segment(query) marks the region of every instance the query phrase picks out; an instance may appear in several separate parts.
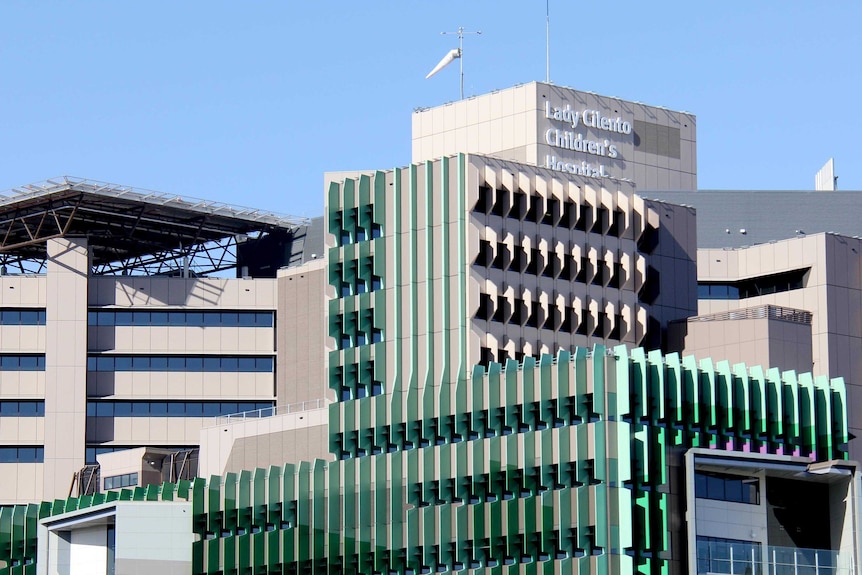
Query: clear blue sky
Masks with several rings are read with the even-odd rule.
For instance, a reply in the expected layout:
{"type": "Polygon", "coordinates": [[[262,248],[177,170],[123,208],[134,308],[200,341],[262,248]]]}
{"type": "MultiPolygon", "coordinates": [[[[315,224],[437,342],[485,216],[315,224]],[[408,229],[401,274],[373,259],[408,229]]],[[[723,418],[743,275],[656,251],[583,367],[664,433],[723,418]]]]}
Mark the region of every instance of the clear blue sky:
{"type": "MultiPolygon", "coordinates": [[[[465,38],[466,93],[477,94],[545,77],[545,2],[541,0],[422,0],[205,2],[45,1],[3,0],[0,4],[0,190],[66,174],[307,216],[323,213],[322,174],[326,171],[396,167],[409,162],[412,108],[437,105],[458,98],[457,65],[426,81],[424,75],[458,40],[439,34],[462,25],[484,35],[465,38]]],[[[699,187],[703,189],[810,189],[819,166],[834,155],[841,189],[862,189],[862,99],[862,2],[590,2],[551,0],[552,82],[697,114],[699,187]]]]}

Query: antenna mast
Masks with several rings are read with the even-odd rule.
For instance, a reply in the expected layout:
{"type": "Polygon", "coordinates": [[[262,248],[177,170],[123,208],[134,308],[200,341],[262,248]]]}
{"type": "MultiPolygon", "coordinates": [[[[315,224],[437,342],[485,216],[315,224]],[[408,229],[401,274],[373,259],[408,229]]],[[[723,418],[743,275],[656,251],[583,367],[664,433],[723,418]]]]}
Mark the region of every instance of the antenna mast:
{"type": "Polygon", "coordinates": [[[546,0],[546,83],[550,84],[550,25],[549,4],[549,0],[546,0]]]}
{"type": "Polygon", "coordinates": [[[441,32],[441,35],[457,35],[459,39],[459,47],[458,51],[460,68],[460,98],[464,99],[464,81],[463,58],[463,38],[465,34],[470,34],[481,35],[482,31],[465,31],[465,27],[460,26],[456,32],[441,32]]]}

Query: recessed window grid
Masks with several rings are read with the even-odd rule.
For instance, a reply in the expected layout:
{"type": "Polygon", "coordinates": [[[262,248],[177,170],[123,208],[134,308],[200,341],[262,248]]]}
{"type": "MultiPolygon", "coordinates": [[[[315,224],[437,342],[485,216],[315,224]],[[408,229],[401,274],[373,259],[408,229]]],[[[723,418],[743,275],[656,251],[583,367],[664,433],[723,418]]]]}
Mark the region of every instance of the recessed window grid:
{"type": "Polygon", "coordinates": [[[7,325],[11,326],[15,325],[30,326],[44,326],[46,323],[46,311],[43,309],[2,309],[0,312],[0,325],[7,325]]]}
{"type": "Polygon", "coordinates": [[[382,327],[375,325],[374,318],[374,308],[337,315],[332,319],[331,328],[339,349],[344,349],[379,343],[383,341],[384,336],[382,327]]]}
{"type": "Polygon", "coordinates": [[[19,355],[5,354],[0,356],[0,371],[45,371],[45,356],[40,354],[23,354],[19,355]]]}
{"type": "Polygon", "coordinates": [[[330,388],[335,391],[341,401],[346,401],[381,395],[383,391],[383,385],[380,374],[376,373],[374,360],[370,360],[361,363],[357,363],[340,366],[334,366],[331,372],[330,388]]]}
{"type": "Polygon", "coordinates": [[[383,280],[381,276],[382,271],[376,269],[374,257],[369,256],[354,260],[334,263],[331,267],[330,283],[336,290],[339,297],[347,297],[365,294],[383,289],[383,280]]]}
{"type": "Polygon", "coordinates": [[[383,233],[383,228],[381,224],[374,220],[374,206],[369,204],[363,206],[351,208],[335,212],[331,218],[332,232],[338,240],[338,245],[343,246],[375,239],[382,237],[383,233]]]}
{"type": "Polygon", "coordinates": [[[555,251],[544,253],[540,249],[534,248],[528,250],[517,243],[511,250],[506,243],[498,242],[496,247],[486,240],[480,240],[479,250],[474,261],[474,266],[534,276],[548,277],[557,280],[574,281],[579,283],[597,285],[619,289],[628,280],[625,270],[619,262],[610,263],[603,259],[596,260],[595,266],[586,255],[577,260],[572,254],[561,254],[555,251]]]}
{"type": "Polygon", "coordinates": [[[44,459],[44,446],[2,446],[0,449],[0,463],[43,463],[44,459]]]}
{"type": "Polygon", "coordinates": [[[145,356],[141,355],[119,356],[90,355],[87,361],[87,369],[91,372],[214,372],[272,373],[274,368],[274,358],[261,356],[145,356]]]}
{"type": "Polygon", "coordinates": [[[173,310],[145,311],[89,310],[88,315],[88,326],[116,326],[159,327],[168,326],[191,327],[264,327],[271,328],[274,324],[274,312],[270,311],[187,311],[173,310]]]}
{"type": "MultiPolygon", "coordinates": [[[[516,297],[511,301],[505,296],[497,296],[496,301],[489,294],[479,294],[479,305],[474,315],[474,319],[512,325],[601,338],[621,341],[629,332],[631,326],[619,312],[612,317],[600,310],[595,318],[588,309],[582,307],[579,318],[574,308],[566,306],[561,310],[555,305],[549,305],[546,310],[539,301],[527,301],[516,297]]],[[[505,363],[507,356],[505,349],[499,349],[496,353],[489,349],[488,354],[478,362],[485,367],[491,362],[505,363]]]]}
{"type": "Polygon", "coordinates": [[[105,477],[103,481],[104,489],[106,490],[115,489],[134,486],[138,486],[138,472],[105,477]]]}
{"type": "Polygon", "coordinates": [[[580,230],[602,235],[621,236],[627,227],[625,212],[618,208],[611,210],[603,206],[594,207],[588,204],[580,204],[572,200],[562,201],[553,197],[545,198],[536,194],[529,195],[520,189],[511,193],[504,188],[494,189],[484,183],[478,189],[478,199],[472,211],[477,214],[495,216],[559,228],[580,230]]]}
{"type": "Polygon", "coordinates": [[[269,401],[265,402],[224,402],[212,401],[198,402],[176,401],[149,402],[145,401],[87,401],[87,417],[214,417],[234,414],[247,411],[246,417],[267,417],[273,415],[273,402],[269,401]]]}
{"type": "Polygon", "coordinates": [[[0,416],[17,417],[40,417],[44,416],[44,400],[20,400],[16,401],[4,400],[0,402],[0,416]]]}

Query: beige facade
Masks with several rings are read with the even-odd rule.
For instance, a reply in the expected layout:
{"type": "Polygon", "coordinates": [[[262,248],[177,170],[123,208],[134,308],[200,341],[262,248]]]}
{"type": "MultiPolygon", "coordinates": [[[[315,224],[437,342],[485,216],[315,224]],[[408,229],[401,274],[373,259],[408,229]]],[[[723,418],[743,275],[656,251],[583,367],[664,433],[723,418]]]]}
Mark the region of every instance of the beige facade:
{"type": "Polygon", "coordinates": [[[193,278],[146,276],[93,276],[86,239],[49,239],[46,275],[0,275],[1,309],[45,314],[36,325],[0,325],[0,351],[8,360],[42,362],[38,367],[16,369],[5,366],[0,373],[0,399],[5,407],[39,405],[37,414],[0,416],[0,445],[6,461],[0,463],[0,504],[68,497],[74,474],[95,460],[95,455],[138,446],[186,448],[199,446],[201,426],[218,414],[271,407],[277,402],[325,397],[322,358],[323,312],[321,264],[311,264],[308,273],[291,271],[278,278],[193,278]],[[254,323],[258,311],[267,321],[254,323]]]}
{"type": "Polygon", "coordinates": [[[764,368],[775,367],[783,371],[794,370],[798,373],[805,373],[811,370],[812,358],[811,314],[805,311],[766,305],[707,315],[701,315],[671,324],[670,348],[701,359],[722,359],[734,364],[760,365],[764,368]]]}
{"type": "MultiPolygon", "coordinates": [[[[738,249],[698,249],[698,282],[703,293],[712,286],[736,288],[743,297],[717,299],[702,293],[698,300],[698,314],[702,316],[764,305],[778,306],[811,312],[811,365],[800,369],[810,370],[813,374],[844,378],[848,388],[850,432],[857,436],[862,435],[862,255],[862,239],[827,233],[822,233],[738,249]]],[[[714,360],[733,358],[733,334],[725,332],[719,324],[714,324],[715,330],[709,330],[699,337],[700,342],[710,340],[713,347],[726,346],[727,357],[715,354],[711,356],[714,360]]],[[[798,342],[790,345],[772,364],[788,370],[802,360],[787,359],[798,342]]],[[[862,453],[851,441],[851,457],[859,459],[862,453]]],[[[778,342],[771,341],[767,344],[772,350],[778,342]]],[[[779,340],[788,341],[783,335],[779,340]]]]}
{"type": "Polygon", "coordinates": [[[696,168],[696,119],[694,115],[544,83],[533,82],[417,112],[413,115],[412,160],[418,162],[458,153],[483,154],[581,176],[631,180],[641,189],[692,190],[697,189],[696,168]]]}

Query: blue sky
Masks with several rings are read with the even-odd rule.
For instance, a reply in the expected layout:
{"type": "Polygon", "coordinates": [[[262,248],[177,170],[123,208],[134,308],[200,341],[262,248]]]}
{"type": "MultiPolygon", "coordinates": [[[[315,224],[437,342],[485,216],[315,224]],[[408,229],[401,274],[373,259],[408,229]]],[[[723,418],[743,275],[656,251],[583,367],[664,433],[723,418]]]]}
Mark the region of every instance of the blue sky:
{"type": "MultiPolygon", "coordinates": [[[[424,0],[205,2],[42,1],[4,0],[0,4],[0,190],[65,174],[306,216],[323,213],[323,171],[389,168],[409,163],[412,108],[438,105],[458,98],[457,65],[426,81],[424,75],[458,40],[439,33],[464,27],[484,34],[465,38],[466,94],[478,94],[545,77],[545,2],[541,0],[424,0]]],[[[862,90],[862,2],[567,2],[551,0],[551,80],[562,85],[697,114],[699,187],[703,189],[810,189],[819,166],[834,156],[841,189],[862,189],[862,152],[859,95],[862,90]]]]}

